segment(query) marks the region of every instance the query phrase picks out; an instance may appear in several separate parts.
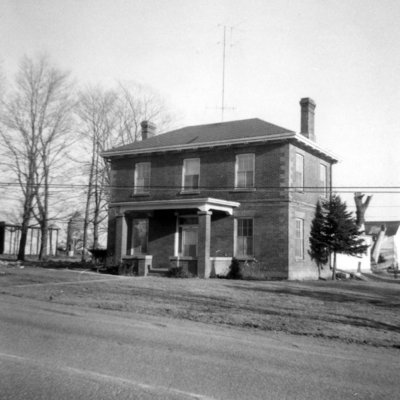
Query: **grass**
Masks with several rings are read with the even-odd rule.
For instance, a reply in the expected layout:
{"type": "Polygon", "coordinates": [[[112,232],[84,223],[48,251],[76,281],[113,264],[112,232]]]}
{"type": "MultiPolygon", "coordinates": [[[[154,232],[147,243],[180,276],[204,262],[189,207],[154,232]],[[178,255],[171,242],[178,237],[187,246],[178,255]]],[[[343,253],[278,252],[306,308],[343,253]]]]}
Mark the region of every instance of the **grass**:
{"type": "Polygon", "coordinates": [[[248,281],[230,280],[172,279],[153,277],[142,278],[120,277],[89,273],[83,270],[47,269],[26,266],[22,269],[17,266],[10,268],[0,267],[0,294],[10,295],[77,306],[120,311],[189,320],[260,331],[273,331],[333,339],[353,343],[400,348],[400,286],[398,281],[389,282],[337,281],[294,282],[282,281],[248,281]]]}

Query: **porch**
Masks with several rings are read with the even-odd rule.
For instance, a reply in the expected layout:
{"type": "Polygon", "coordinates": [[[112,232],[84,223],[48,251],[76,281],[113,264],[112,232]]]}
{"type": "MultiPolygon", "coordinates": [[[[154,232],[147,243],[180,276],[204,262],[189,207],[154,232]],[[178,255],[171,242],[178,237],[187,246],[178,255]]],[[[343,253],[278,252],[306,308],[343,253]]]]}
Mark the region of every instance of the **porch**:
{"type": "Polygon", "coordinates": [[[229,267],[231,258],[233,254],[233,217],[233,211],[241,203],[212,198],[190,198],[165,201],[141,201],[118,203],[111,204],[114,215],[115,234],[113,240],[114,254],[113,259],[114,263],[127,266],[131,265],[136,275],[146,276],[150,270],[165,269],[175,266],[181,266],[195,276],[206,278],[221,273],[229,267]],[[211,251],[212,246],[215,250],[217,243],[221,249],[211,251]]]}

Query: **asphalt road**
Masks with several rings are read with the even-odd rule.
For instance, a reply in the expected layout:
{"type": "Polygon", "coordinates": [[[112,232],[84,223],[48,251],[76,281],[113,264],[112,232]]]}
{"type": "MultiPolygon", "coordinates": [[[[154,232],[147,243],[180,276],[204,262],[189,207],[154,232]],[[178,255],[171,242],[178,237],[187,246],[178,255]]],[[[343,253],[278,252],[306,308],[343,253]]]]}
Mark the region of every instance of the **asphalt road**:
{"type": "Polygon", "coordinates": [[[400,397],[400,351],[279,334],[216,327],[198,323],[110,311],[87,309],[0,295],[0,399],[9,399],[58,399],[241,399],[394,399],[400,397]]]}

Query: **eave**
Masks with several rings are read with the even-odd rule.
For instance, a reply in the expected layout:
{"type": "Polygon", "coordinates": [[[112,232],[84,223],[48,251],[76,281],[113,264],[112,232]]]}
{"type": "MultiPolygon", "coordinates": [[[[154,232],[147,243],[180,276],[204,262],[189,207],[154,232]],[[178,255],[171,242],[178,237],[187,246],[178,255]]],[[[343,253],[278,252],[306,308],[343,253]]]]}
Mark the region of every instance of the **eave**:
{"type": "Polygon", "coordinates": [[[288,133],[265,136],[251,137],[244,137],[236,139],[231,139],[199,143],[192,143],[164,146],[160,146],[138,149],[112,150],[106,151],[101,153],[101,156],[106,159],[117,157],[140,155],[168,152],[203,149],[244,144],[259,144],[271,142],[277,142],[292,141],[305,147],[309,150],[329,159],[330,162],[334,163],[338,162],[338,158],[334,154],[323,149],[314,142],[302,135],[294,132],[288,132],[288,133]]]}

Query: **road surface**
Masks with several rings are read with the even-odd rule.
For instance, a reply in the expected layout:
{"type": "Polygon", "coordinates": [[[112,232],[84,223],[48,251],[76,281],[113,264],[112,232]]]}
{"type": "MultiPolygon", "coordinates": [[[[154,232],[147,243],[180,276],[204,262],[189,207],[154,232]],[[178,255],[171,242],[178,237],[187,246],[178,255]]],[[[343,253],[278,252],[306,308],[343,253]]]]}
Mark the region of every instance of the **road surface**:
{"type": "Polygon", "coordinates": [[[400,351],[273,333],[217,327],[198,323],[119,312],[74,307],[4,295],[0,295],[0,396],[1,400],[92,399],[226,399],[232,400],[275,399],[393,399],[400,397],[400,351]]]}

